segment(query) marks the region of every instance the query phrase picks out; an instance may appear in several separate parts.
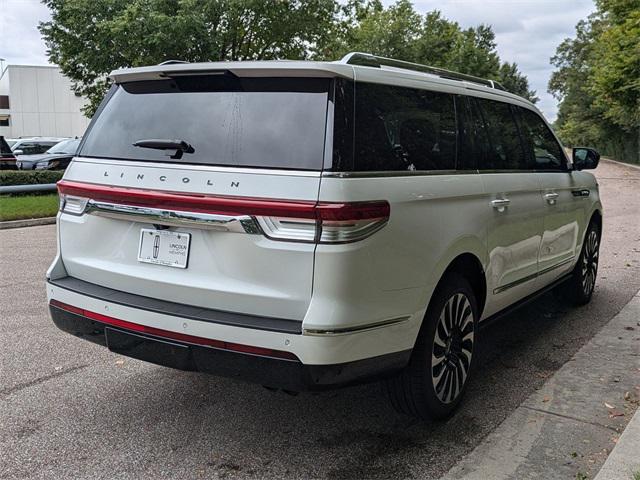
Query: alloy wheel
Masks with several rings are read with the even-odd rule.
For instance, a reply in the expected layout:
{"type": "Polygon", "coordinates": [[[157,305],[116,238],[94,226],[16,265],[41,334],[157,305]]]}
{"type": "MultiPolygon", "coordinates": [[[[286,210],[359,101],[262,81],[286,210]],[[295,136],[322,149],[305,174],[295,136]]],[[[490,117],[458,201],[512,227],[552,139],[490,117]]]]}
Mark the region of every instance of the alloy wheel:
{"type": "Polygon", "coordinates": [[[597,232],[591,229],[586,240],[582,261],[581,273],[583,293],[587,296],[591,294],[594,288],[597,274],[599,247],[599,241],[597,232]]]}
{"type": "Polygon", "coordinates": [[[462,391],[468,376],[473,353],[474,337],[474,321],[472,308],[468,298],[462,293],[456,293],[449,298],[445,304],[440,315],[434,338],[431,360],[432,383],[437,397],[442,403],[447,404],[456,400],[462,391]]]}

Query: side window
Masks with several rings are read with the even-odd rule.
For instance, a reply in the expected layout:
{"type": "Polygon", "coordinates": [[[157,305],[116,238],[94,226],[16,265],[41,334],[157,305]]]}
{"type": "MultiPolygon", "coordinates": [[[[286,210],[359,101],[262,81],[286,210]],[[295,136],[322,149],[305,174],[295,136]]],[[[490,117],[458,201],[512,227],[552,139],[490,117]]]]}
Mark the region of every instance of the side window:
{"type": "Polygon", "coordinates": [[[455,157],[456,135],[455,112],[453,96],[445,93],[366,83],[356,83],[355,115],[355,149],[354,170],[359,171],[445,170],[452,170],[456,167],[455,157]]]}
{"type": "Polygon", "coordinates": [[[518,107],[520,114],[524,143],[528,156],[533,160],[535,170],[566,170],[566,163],[564,155],[560,146],[543,120],[533,111],[523,108],[518,107]]]}
{"type": "Polygon", "coordinates": [[[507,103],[477,98],[475,100],[479,106],[488,136],[487,151],[479,166],[480,170],[525,170],[530,168],[521,143],[520,134],[511,105],[507,103]]]}

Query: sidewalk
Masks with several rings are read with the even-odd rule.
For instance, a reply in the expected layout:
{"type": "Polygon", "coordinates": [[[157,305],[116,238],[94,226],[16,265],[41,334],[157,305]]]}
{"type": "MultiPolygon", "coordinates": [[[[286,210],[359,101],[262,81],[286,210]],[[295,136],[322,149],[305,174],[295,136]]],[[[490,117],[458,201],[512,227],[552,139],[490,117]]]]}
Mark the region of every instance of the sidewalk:
{"type": "MultiPolygon", "coordinates": [[[[534,393],[479,445],[444,476],[442,480],[561,479],[587,480],[594,477],[615,447],[598,480],[633,480],[640,461],[640,413],[634,416],[640,395],[640,290],[620,312],[569,361],[548,380],[541,389],[534,393]],[[631,417],[635,417],[626,435],[620,436],[631,417]]],[[[588,315],[588,305],[584,310],[588,315]]]]}

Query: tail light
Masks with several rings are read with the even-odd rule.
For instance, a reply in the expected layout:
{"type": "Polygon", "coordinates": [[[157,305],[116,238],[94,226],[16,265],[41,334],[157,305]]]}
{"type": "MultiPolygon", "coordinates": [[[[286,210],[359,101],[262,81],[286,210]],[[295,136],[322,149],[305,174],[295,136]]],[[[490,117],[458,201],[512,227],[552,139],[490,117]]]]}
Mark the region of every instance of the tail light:
{"type": "Polygon", "coordinates": [[[361,240],[373,234],[387,223],[390,213],[390,207],[387,201],[374,201],[372,202],[331,203],[318,203],[310,206],[313,218],[286,217],[272,216],[257,216],[256,218],[266,236],[272,239],[321,243],[345,243],[361,240]]]}
{"type": "Polygon", "coordinates": [[[364,239],[377,231],[387,223],[390,215],[390,204],[386,201],[348,202],[317,202],[263,199],[178,193],[90,184],[61,180],[58,184],[61,201],[61,211],[75,215],[82,215],[91,200],[174,211],[234,216],[250,216],[256,221],[265,236],[273,240],[331,244],[353,242],[364,239]]]}

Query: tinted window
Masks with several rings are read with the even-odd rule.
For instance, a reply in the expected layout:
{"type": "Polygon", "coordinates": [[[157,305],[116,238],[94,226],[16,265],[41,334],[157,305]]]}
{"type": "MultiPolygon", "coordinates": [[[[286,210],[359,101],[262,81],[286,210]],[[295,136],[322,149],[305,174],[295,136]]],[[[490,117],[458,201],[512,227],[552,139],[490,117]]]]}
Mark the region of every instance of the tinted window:
{"type": "Polygon", "coordinates": [[[0,155],[4,157],[13,157],[12,151],[11,150],[8,144],[5,140],[4,137],[0,137],[0,155]]]}
{"type": "Polygon", "coordinates": [[[528,156],[533,160],[535,170],[561,170],[565,169],[565,158],[560,146],[551,132],[543,120],[534,112],[530,110],[522,108],[518,108],[520,113],[524,143],[528,156]]]}
{"type": "Polygon", "coordinates": [[[80,143],[80,139],[68,139],[70,140],[65,140],[55,145],[48,150],[47,153],[52,154],[75,154],[80,143]]]}
{"type": "Polygon", "coordinates": [[[21,150],[23,155],[29,155],[40,154],[44,153],[57,142],[20,142],[13,145],[13,150],[21,150]]]}
{"type": "Polygon", "coordinates": [[[471,100],[475,102],[479,108],[486,131],[486,136],[483,135],[481,140],[484,144],[482,149],[483,157],[480,161],[479,170],[521,170],[530,169],[521,144],[520,134],[511,105],[500,102],[476,98],[471,100]]]}
{"type": "Polygon", "coordinates": [[[445,170],[455,169],[455,150],[456,136],[455,113],[453,96],[442,93],[383,85],[363,83],[356,83],[354,170],[359,171],[445,170]]]}
{"type": "Polygon", "coordinates": [[[327,102],[330,80],[325,79],[248,78],[218,75],[180,77],[167,80],[126,83],[117,88],[96,119],[85,139],[80,155],[87,156],[142,160],[161,162],[165,161],[234,166],[288,168],[321,170],[323,160],[327,102]],[[185,153],[180,160],[172,160],[168,157],[176,152],[132,146],[134,142],[146,139],[180,139],[193,146],[195,153],[185,153]]]}

